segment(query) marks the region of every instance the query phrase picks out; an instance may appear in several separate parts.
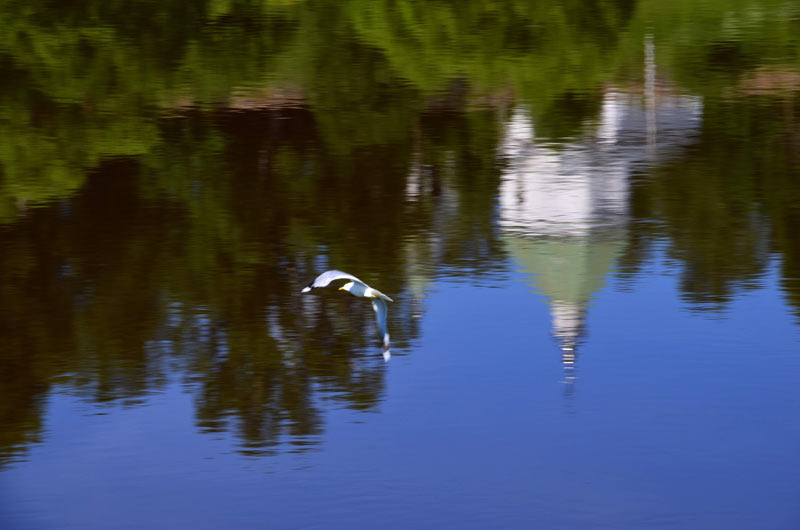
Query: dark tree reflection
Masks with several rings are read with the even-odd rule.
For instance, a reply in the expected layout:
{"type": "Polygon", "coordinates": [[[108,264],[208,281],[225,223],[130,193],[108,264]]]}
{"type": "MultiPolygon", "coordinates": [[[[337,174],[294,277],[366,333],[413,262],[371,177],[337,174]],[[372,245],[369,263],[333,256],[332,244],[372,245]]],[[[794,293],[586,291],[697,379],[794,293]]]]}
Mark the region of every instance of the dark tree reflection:
{"type": "Polygon", "coordinates": [[[797,110],[800,102],[795,94],[790,99],[763,97],[741,100],[737,105],[711,98],[706,100],[704,127],[691,149],[683,156],[656,168],[648,175],[637,180],[633,188],[632,211],[641,222],[634,224],[628,252],[622,261],[622,271],[629,275],[647,257],[656,241],[666,241],[669,254],[680,277],[680,285],[686,299],[697,307],[723,308],[740,292],[759,286],[771,262],[779,255],[782,281],[788,301],[800,316],[797,285],[798,232],[795,228],[800,197],[800,144],[796,135],[786,134],[798,121],[797,110]]]}
{"type": "Polygon", "coordinates": [[[336,404],[358,410],[375,409],[382,396],[384,364],[370,304],[333,293],[300,296],[301,286],[322,269],[333,266],[354,272],[396,297],[388,319],[395,349],[401,350],[415,339],[419,299],[414,286],[437,273],[429,251],[441,266],[449,262],[474,269],[499,262],[499,245],[492,243],[490,202],[468,198],[476,192],[492,190],[494,175],[492,139],[477,153],[470,147],[471,130],[486,130],[484,121],[465,126],[463,112],[435,122],[447,137],[423,147],[410,140],[341,157],[323,149],[310,111],[279,106],[257,110],[214,113],[191,112],[183,117],[162,120],[160,132],[165,140],[158,149],[137,159],[108,160],[90,175],[84,188],[71,199],[29,210],[20,221],[2,229],[3,292],[4,374],[15,373],[0,391],[15,398],[5,412],[6,448],[18,448],[38,435],[42,401],[53,386],[97,403],[118,400],[132,404],[179,376],[195,398],[198,427],[204,431],[234,430],[248,453],[270,452],[286,441],[302,449],[317,441],[324,427],[324,408],[336,404]],[[407,197],[406,178],[413,160],[424,161],[426,174],[419,177],[419,186],[431,186],[431,179],[443,178],[456,190],[452,164],[468,164],[473,185],[463,198],[449,197],[451,213],[440,213],[442,196],[407,197]]]}

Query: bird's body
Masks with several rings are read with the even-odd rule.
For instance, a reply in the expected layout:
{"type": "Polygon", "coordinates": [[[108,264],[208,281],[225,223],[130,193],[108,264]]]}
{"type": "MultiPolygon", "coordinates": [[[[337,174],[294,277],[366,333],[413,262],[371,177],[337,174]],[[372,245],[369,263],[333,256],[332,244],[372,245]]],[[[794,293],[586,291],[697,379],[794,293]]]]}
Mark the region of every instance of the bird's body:
{"type": "Polygon", "coordinates": [[[388,310],[386,302],[393,302],[391,298],[376,289],[372,288],[362,281],[354,276],[344,272],[336,270],[329,270],[321,274],[309,283],[306,287],[302,289],[301,293],[305,293],[314,289],[326,287],[336,280],[350,280],[339,288],[339,290],[344,290],[357,297],[366,298],[371,299],[372,305],[376,314],[376,318],[382,337],[384,346],[388,351],[389,345],[389,336],[386,323],[388,310]]]}

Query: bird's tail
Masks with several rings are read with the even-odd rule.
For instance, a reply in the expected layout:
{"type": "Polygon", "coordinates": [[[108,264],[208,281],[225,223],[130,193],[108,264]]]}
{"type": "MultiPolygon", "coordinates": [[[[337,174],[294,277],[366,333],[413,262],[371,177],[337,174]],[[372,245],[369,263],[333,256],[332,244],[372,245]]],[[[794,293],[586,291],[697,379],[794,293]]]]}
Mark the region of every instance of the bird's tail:
{"type": "Polygon", "coordinates": [[[387,301],[392,302],[393,302],[393,299],[384,294],[376,289],[372,288],[375,296],[387,301]]]}

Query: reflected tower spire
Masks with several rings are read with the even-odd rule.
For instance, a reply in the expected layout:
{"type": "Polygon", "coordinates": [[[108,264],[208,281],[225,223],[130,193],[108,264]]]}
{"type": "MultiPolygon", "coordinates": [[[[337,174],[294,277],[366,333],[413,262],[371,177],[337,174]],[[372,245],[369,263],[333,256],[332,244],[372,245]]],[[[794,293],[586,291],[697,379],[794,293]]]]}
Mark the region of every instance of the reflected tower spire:
{"type": "Polygon", "coordinates": [[[584,123],[583,133],[575,140],[556,142],[538,138],[531,114],[523,107],[516,108],[507,125],[502,151],[507,163],[499,193],[500,224],[508,251],[521,266],[534,290],[545,295],[550,306],[552,333],[560,348],[565,382],[575,381],[578,352],[585,333],[585,322],[591,300],[602,287],[616,260],[627,246],[629,189],[629,176],[638,167],[643,167],[689,143],[700,123],[702,103],[699,99],[675,94],[666,86],[657,86],[653,38],[649,35],[644,44],[645,59],[644,86],[634,90],[606,89],[599,117],[584,123]]]}

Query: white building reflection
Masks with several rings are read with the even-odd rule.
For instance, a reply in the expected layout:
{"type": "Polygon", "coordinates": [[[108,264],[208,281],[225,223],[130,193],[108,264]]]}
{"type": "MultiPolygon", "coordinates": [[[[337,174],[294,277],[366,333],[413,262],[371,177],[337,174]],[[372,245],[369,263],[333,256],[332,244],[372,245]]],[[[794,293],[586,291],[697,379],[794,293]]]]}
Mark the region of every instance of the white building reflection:
{"type": "Polygon", "coordinates": [[[584,332],[587,309],[595,293],[601,289],[618,256],[624,251],[627,239],[629,193],[632,172],[678,153],[697,133],[702,115],[702,101],[698,98],[678,95],[656,80],[652,44],[646,43],[645,87],[628,91],[607,89],[599,118],[586,126],[580,138],[554,144],[537,138],[535,125],[525,108],[516,109],[508,122],[502,152],[507,164],[499,194],[499,222],[509,252],[522,267],[534,289],[549,298],[553,334],[559,343],[567,383],[574,380],[577,351],[584,332]]]}

